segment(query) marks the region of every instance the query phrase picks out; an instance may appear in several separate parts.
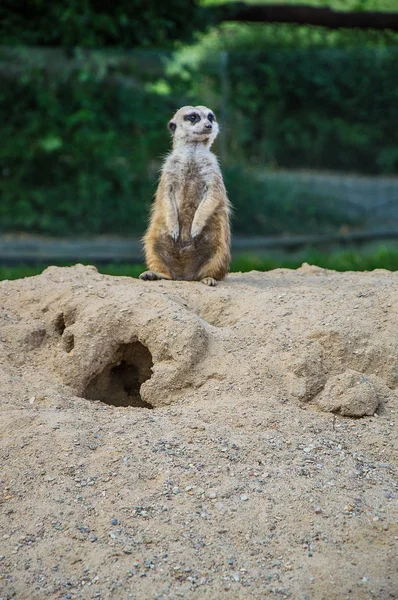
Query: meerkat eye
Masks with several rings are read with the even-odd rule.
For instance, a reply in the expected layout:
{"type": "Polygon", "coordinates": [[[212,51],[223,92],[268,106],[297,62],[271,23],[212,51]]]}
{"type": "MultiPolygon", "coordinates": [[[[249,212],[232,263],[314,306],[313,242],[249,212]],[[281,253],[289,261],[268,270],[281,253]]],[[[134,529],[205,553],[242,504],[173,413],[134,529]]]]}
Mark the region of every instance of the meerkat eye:
{"type": "Polygon", "coordinates": [[[211,112],[208,116],[208,120],[211,122],[213,122],[215,119],[215,115],[212,113],[211,112]]]}
{"type": "Polygon", "coordinates": [[[200,121],[200,118],[198,114],[194,113],[191,114],[186,116],[185,115],[185,120],[188,120],[193,123],[200,121]]]}

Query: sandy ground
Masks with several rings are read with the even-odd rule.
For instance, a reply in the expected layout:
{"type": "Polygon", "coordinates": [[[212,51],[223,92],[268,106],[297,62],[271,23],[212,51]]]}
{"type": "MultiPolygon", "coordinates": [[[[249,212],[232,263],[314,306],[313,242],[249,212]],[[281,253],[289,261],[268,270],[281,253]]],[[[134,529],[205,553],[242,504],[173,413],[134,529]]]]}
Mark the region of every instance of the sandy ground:
{"type": "Polygon", "coordinates": [[[398,274],[382,271],[341,274],[304,265],[301,269],[231,275],[214,290],[196,282],[149,282],[99,275],[94,268],[78,265],[71,268],[49,268],[40,276],[0,284],[0,486],[0,598],[8,600],[77,599],[206,599],[383,600],[398,598],[396,439],[398,368],[398,274]]]}

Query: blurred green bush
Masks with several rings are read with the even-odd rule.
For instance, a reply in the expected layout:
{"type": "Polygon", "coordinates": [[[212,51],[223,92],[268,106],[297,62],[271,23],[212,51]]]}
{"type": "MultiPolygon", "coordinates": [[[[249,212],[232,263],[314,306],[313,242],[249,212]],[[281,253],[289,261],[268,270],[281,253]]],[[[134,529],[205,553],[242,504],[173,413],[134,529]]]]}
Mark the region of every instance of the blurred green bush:
{"type": "Polygon", "coordinates": [[[326,190],[324,194],[312,193],[298,184],[287,183],[258,178],[247,169],[239,167],[228,167],[223,170],[225,181],[233,207],[233,213],[232,224],[234,233],[241,235],[270,235],[291,233],[300,234],[332,231],[348,225],[359,224],[359,216],[353,214],[349,215],[342,203],[328,197],[326,190]]]}
{"type": "Polygon", "coordinates": [[[397,68],[398,60],[398,47],[330,48],[309,47],[305,48],[279,48],[232,50],[227,54],[226,84],[220,76],[220,57],[210,50],[192,69],[186,64],[197,97],[212,98],[216,94],[227,101],[227,146],[231,156],[248,164],[290,168],[305,168],[350,171],[371,174],[398,173],[398,130],[394,124],[398,122],[397,68]]]}
{"type": "Polygon", "coordinates": [[[181,42],[192,39],[194,31],[205,27],[200,6],[197,0],[169,0],[161,2],[157,0],[118,0],[118,2],[70,0],[63,2],[59,0],[3,0],[0,4],[0,36],[3,44],[40,46],[87,47],[95,48],[112,46],[123,47],[149,47],[158,45],[162,47],[173,44],[177,37],[181,42]]]}
{"type": "Polygon", "coordinates": [[[168,143],[167,122],[174,107],[169,99],[148,91],[128,73],[119,72],[117,78],[109,68],[102,74],[92,68],[81,68],[68,72],[68,65],[61,65],[65,72],[54,73],[45,68],[23,72],[13,84],[0,87],[0,118],[3,124],[0,148],[0,229],[5,230],[21,230],[60,235],[104,232],[139,233],[143,231],[155,184],[159,149],[166,149],[168,143]]]}
{"type": "MultiPolygon", "coordinates": [[[[0,47],[0,118],[3,125],[0,149],[0,230],[33,232],[57,235],[110,233],[138,235],[144,231],[162,157],[171,146],[166,124],[176,108],[186,103],[207,102],[222,114],[225,94],[220,73],[220,54],[208,54],[197,64],[177,71],[167,68],[167,54],[138,52],[119,54],[56,50],[43,53],[40,49],[12,50],[0,47]]],[[[393,173],[398,171],[398,102],[395,82],[398,52],[396,48],[333,49],[303,48],[273,49],[230,53],[227,67],[228,89],[225,123],[227,152],[222,161],[228,190],[238,218],[234,222],[234,232],[244,235],[310,231],[335,228],[347,223],[343,208],[329,202],[327,195],[310,195],[293,186],[259,182],[250,168],[304,167],[373,173],[393,173]]]]}

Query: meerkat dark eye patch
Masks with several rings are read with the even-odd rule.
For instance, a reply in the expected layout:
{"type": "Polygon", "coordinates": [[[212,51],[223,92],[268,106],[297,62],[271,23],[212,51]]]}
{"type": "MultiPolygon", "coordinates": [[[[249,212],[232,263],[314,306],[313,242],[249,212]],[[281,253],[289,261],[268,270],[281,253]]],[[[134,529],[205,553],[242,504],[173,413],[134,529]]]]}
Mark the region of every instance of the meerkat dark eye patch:
{"type": "Polygon", "coordinates": [[[214,114],[213,113],[209,113],[208,118],[209,121],[212,122],[216,119],[214,114]]]}
{"type": "Polygon", "coordinates": [[[185,116],[184,119],[184,120],[189,121],[193,123],[199,122],[200,120],[200,116],[196,113],[192,113],[190,114],[185,116]]]}

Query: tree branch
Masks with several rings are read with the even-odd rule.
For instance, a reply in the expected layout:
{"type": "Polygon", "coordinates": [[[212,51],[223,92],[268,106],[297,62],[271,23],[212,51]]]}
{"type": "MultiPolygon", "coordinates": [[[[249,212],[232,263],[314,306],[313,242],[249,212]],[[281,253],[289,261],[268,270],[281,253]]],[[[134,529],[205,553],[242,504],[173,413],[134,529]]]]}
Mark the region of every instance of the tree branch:
{"type": "Polygon", "coordinates": [[[232,21],[237,21],[273,23],[293,23],[299,25],[311,25],[325,27],[331,29],[346,28],[369,29],[389,29],[398,32],[398,12],[358,11],[338,11],[323,7],[316,7],[304,5],[282,5],[278,4],[258,5],[248,5],[242,2],[238,2],[204,9],[212,20],[217,22],[232,21]]]}

